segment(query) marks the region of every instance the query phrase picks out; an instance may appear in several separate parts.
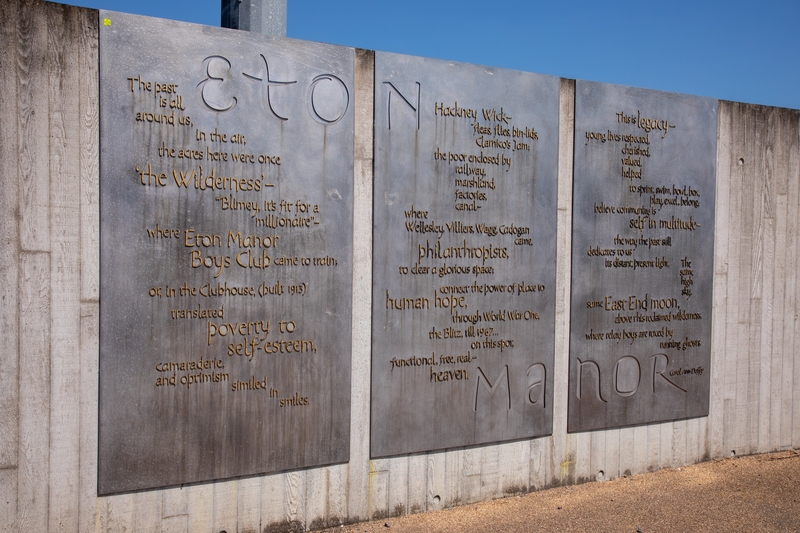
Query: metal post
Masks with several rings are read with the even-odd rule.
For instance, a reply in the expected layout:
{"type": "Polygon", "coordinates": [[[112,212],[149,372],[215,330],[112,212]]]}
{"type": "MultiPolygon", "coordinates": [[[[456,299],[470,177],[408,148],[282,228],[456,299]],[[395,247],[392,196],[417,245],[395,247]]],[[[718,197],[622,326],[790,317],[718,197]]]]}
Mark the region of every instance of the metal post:
{"type": "Polygon", "coordinates": [[[285,37],[287,20],[287,0],[221,0],[221,27],[257,32],[268,35],[285,37]]]}

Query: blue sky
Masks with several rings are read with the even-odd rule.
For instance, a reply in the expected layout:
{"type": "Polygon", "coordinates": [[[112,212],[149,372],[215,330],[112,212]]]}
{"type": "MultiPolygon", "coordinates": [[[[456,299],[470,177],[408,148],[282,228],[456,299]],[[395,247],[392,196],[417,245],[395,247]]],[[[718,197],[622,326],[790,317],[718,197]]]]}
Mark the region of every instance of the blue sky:
{"type": "MultiPolygon", "coordinates": [[[[377,50],[476,63],[578,79],[605,82],[693,94],[729,100],[800,109],[800,0],[778,0],[710,2],[701,0],[643,1],[566,0],[561,2],[543,2],[536,0],[402,0],[288,0],[288,37],[377,50]]],[[[218,26],[220,19],[220,0],[69,0],[65,3],[218,26]]]]}

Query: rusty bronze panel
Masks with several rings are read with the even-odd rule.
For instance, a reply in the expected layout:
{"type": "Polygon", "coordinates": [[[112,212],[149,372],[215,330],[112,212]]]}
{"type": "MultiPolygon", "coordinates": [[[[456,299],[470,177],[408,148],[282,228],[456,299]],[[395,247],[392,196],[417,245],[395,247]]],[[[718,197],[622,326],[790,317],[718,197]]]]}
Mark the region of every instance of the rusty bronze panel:
{"type": "Polygon", "coordinates": [[[572,288],[568,430],[575,432],[707,416],[709,405],[717,123],[717,101],[709,99],[605,84],[578,81],[576,87],[572,263],[572,288]]]}
{"type": "Polygon", "coordinates": [[[558,143],[559,83],[558,78],[479,66],[377,52],[375,70],[375,158],[371,455],[377,457],[504,441],[551,434],[552,430],[558,143]]]}
{"type": "Polygon", "coordinates": [[[349,458],[352,257],[354,49],[100,11],[101,132],[101,284],[99,435],[99,494],[107,494],[343,462],[349,458]]]}

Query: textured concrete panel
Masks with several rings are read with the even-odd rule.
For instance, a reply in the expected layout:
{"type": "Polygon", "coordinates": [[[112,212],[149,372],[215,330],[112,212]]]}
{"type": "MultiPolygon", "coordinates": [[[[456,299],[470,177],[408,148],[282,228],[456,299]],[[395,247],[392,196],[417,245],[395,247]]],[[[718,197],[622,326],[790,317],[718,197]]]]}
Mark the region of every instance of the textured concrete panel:
{"type": "Polygon", "coordinates": [[[576,89],[572,267],[572,300],[568,431],[573,432],[707,416],[709,401],[717,116],[716,100],[580,81],[576,89]]]}
{"type": "Polygon", "coordinates": [[[385,456],[547,435],[552,431],[552,399],[554,339],[559,80],[540,75],[377,52],[375,73],[375,163],[371,455],[385,456]]]}
{"type": "Polygon", "coordinates": [[[100,12],[101,105],[101,275],[99,493],[104,494],[342,462],[349,457],[352,252],[354,50],[107,12],[100,12]]]}

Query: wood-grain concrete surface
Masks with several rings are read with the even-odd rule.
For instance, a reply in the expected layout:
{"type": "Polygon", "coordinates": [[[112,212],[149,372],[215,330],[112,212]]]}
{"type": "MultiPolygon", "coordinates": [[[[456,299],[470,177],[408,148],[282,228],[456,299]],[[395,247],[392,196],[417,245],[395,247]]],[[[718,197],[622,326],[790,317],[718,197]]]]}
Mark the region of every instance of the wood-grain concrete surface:
{"type": "Polygon", "coordinates": [[[432,512],[348,527],[408,530],[432,530],[465,531],[606,530],[613,531],[800,530],[795,492],[800,461],[787,451],[800,445],[800,111],[723,101],[719,105],[710,411],[708,417],[573,434],[566,433],[571,279],[572,193],[575,81],[561,79],[556,330],[553,435],[544,438],[373,460],[369,456],[372,290],[373,128],[374,61],[370,51],[357,51],[355,162],[351,424],[350,461],[342,465],[97,498],[99,290],[99,198],[98,11],[35,0],[0,0],[0,220],[0,327],[4,335],[0,352],[0,531],[279,531],[283,524],[306,529],[398,513],[432,512]],[[483,507],[465,507],[463,516],[443,509],[517,493],[532,491],[527,497],[498,499],[483,507]],[[676,469],[700,461],[779,450],[784,455],[735,459],[676,469]],[[489,516],[482,529],[469,517],[489,516]],[[601,478],[606,482],[566,486],[601,478]],[[541,502],[542,508],[526,507],[529,501],[541,502]],[[685,481],[696,468],[699,477],[685,481]]]}
{"type": "Polygon", "coordinates": [[[401,532],[406,533],[465,532],[529,532],[571,531],[651,533],[658,532],[779,532],[800,530],[800,452],[791,450],[769,454],[721,459],[681,468],[675,468],[605,481],[557,488],[429,513],[410,515],[327,529],[329,533],[352,533],[401,532]]]}

